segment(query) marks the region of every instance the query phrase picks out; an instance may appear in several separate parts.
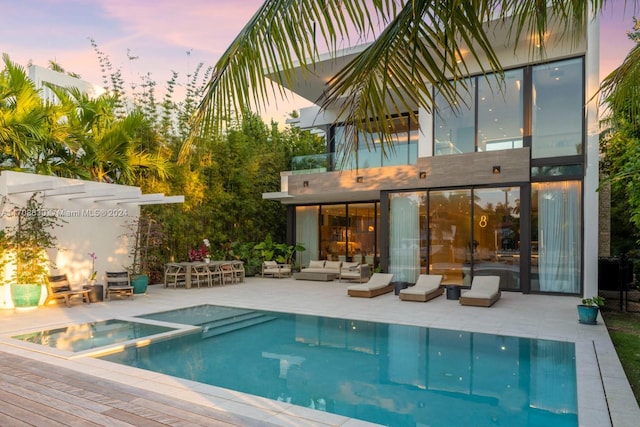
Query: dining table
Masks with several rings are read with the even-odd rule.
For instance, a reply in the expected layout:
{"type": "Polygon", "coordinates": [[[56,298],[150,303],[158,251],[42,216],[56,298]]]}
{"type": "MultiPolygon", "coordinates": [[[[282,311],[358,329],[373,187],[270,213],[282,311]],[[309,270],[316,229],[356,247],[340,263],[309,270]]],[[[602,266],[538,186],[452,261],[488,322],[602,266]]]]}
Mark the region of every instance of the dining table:
{"type": "Polygon", "coordinates": [[[185,275],[185,288],[191,288],[192,284],[192,272],[194,267],[199,267],[204,265],[208,266],[211,270],[216,270],[220,269],[222,265],[232,263],[228,260],[211,260],[207,262],[205,261],[191,261],[172,263],[184,267],[185,275]]]}

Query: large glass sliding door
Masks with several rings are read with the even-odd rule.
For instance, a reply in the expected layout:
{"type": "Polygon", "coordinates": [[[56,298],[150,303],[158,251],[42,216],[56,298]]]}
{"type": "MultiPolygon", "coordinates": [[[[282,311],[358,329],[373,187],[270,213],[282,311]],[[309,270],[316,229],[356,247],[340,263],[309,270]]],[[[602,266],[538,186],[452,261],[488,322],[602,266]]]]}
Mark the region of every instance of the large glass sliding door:
{"type": "Polygon", "coordinates": [[[348,255],[352,261],[374,265],[377,252],[376,237],[379,230],[379,221],[375,207],[376,203],[360,203],[358,204],[348,204],[348,209],[349,225],[351,232],[348,237],[353,247],[353,251],[348,255]]]}
{"type": "Polygon", "coordinates": [[[443,275],[443,283],[453,283],[460,284],[464,282],[464,277],[469,277],[473,244],[471,238],[470,222],[471,218],[471,189],[459,190],[433,191],[429,192],[429,273],[443,275]]]}
{"type": "Polygon", "coordinates": [[[581,183],[577,181],[562,181],[558,182],[534,183],[532,187],[532,232],[531,287],[533,291],[571,293],[578,293],[580,289],[581,278],[582,250],[581,239],[582,219],[581,183]]]}
{"type": "Polygon", "coordinates": [[[320,209],[321,214],[320,224],[319,257],[314,257],[309,259],[317,259],[353,261],[374,265],[378,256],[379,213],[376,208],[377,203],[370,203],[343,204],[333,205],[322,205],[320,209]]]}
{"type": "MultiPolygon", "coordinates": [[[[520,289],[520,191],[518,187],[506,187],[491,189],[478,189],[474,191],[473,238],[472,247],[473,275],[492,275],[500,277],[500,285],[502,289],[520,289]]],[[[465,282],[470,282],[465,276],[465,282]]]]}

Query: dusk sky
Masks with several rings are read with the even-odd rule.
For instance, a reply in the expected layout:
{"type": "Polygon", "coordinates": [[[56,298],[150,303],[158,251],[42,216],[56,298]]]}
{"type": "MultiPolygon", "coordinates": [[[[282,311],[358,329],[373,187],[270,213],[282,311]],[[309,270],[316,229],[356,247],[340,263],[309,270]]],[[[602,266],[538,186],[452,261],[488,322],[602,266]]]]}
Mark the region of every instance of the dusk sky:
{"type": "MultiPolygon", "coordinates": [[[[213,65],[233,39],[262,3],[260,0],[2,0],[2,13],[0,17],[0,53],[7,53],[12,61],[24,66],[30,62],[45,67],[51,59],[61,65],[65,70],[77,73],[85,80],[98,84],[103,84],[98,59],[88,39],[94,39],[101,51],[108,55],[115,68],[120,68],[126,84],[141,83],[140,76],[150,73],[160,92],[166,81],[170,79],[172,70],[179,73],[179,82],[186,83],[186,75],[193,72],[199,63],[204,63],[205,68],[213,65]],[[128,55],[137,59],[127,60],[128,55]]],[[[626,34],[632,28],[632,16],[639,15],[634,1],[616,0],[610,2],[601,19],[601,76],[605,75],[621,63],[633,45],[626,34]]],[[[288,112],[297,107],[310,105],[307,101],[294,99],[289,102],[280,101],[272,107],[271,118],[283,124],[288,112]]]]}

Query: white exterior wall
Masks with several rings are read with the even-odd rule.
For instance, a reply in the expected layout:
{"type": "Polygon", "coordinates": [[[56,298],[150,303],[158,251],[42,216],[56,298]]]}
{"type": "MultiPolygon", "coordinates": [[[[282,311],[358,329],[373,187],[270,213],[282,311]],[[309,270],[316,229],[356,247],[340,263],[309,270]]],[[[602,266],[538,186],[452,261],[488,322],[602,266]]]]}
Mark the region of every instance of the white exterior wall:
{"type": "MultiPolygon", "coordinates": [[[[94,269],[98,272],[97,283],[104,283],[103,279],[105,271],[121,271],[130,265],[128,231],[127,225],[139,215],[141,209],[135,204],[119,204],[115,202],[98,202],[91,199],[71,199],[79,195],[46,196],[44,202],[47,213],[59,215],[66,222],[54,231],[57,241],[57,248],[47,251],[51,261],[50,274],[67,274],[73,287],[81,287],[86,282],[92,271],[92,263],[89,253],[94,251],[97,256],[94,269]]],[[[40,182],[45,179],[64,185],[77,185],[83,181],[28,174],[5,172],[0,173],[0,199],[3,200],[0,216],[0,227],[3,229],[14,224],[16,219],[10,214],[14,206],[23,206],[33,193],[32,191],[15,194],[8,194],[8,176],[20,178],[20,184],[27,184],[31,182],[40,182]]],[[[0,286],[0,308],[12,308],[10,285],[0,286]]],[[[91,190],[99,188],[113,188],[119,191],[130,191],[136,187],[90,182],[91,190]]],[[[5,269],[4,282],[8,283],[12,275],[11,267],[7,265],[5,269]]],[[[43,287],[41,304],[46,297],[46,287],[43,287]]]]}
{"type": "Polygon", "coordinates": [[[599,181],[599,119],[597,99],[592,99],[597,92],[599,87],[599,17],[589,19],[588,32],[589,43],[585,63],[586,95],[586,136],[587,140],[585,166],[583,214],[584,239],[583,256],[584,297],[591,297],[598,294],[598,262],[599,218],[599,195],[598,191],[599,181]]]}

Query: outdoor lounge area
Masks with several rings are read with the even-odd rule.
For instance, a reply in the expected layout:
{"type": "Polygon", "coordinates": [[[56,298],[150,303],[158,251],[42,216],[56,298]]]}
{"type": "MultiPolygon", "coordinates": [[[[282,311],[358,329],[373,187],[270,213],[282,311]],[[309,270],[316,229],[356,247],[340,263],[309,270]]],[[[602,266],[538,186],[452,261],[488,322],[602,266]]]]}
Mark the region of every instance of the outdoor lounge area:
{"type": "MultiPolygon", "coordinates": [[[[503,293],[501,301],[490,310],[476,307],[465,307],[445,298],[435,298],[426,305],[405,303],[391,292],[374,298],[348,298],[346,290],[350,284],[335,282],[330,286],[319,286],[318,282],[249,277],[241,285],[196,289],[168,289],[160,285],[151,285],[146,295],[127,300],[77,305],[71,310],[54,306],[21,312],[2,310],[0,314],[4,321],[0,327],[0,352],[22,361],[13,365],[13,370],[23,371],[31,360],[63,370],[68,381],[80,384],[82,379],[92,376],[102,384],[102,392],[112,396],[111,400],[119,407],[117,412],[131,419],[144,416],[187,417],[190,411],[208,415],[213,419],[225,420],[231,425],[288,425],[363,426],[368,424],[336,415],[197,383],[85,357],[70,360],[8,344],[8,337],[16,332],[91,320],[102,320],[116,317],[127,318],[136,315],[207,303],[236,307],[281,311],[450,329],[572,341],[576,343],[576,367],[578,371],[578,401],[580,425],[587,427],[615,426],[620,427],[634,425],[640,414],[603,323],[592,326],[581,325],[576,321],[575,305],[578,298],[512,293],[503,293]],[[143,396],[134,406],[121,401],[116,395],[143,396]],[[248,416],[253,424],[246,424],[248,416]]],[[[70,392],[66,397],[67,403],[83,407],[74,416],[109,421],[109,411],[96,412],[95,404],[70,392]]],[[[58,399],[64,399],[65,392],[60,390],[58,399]]]]}

